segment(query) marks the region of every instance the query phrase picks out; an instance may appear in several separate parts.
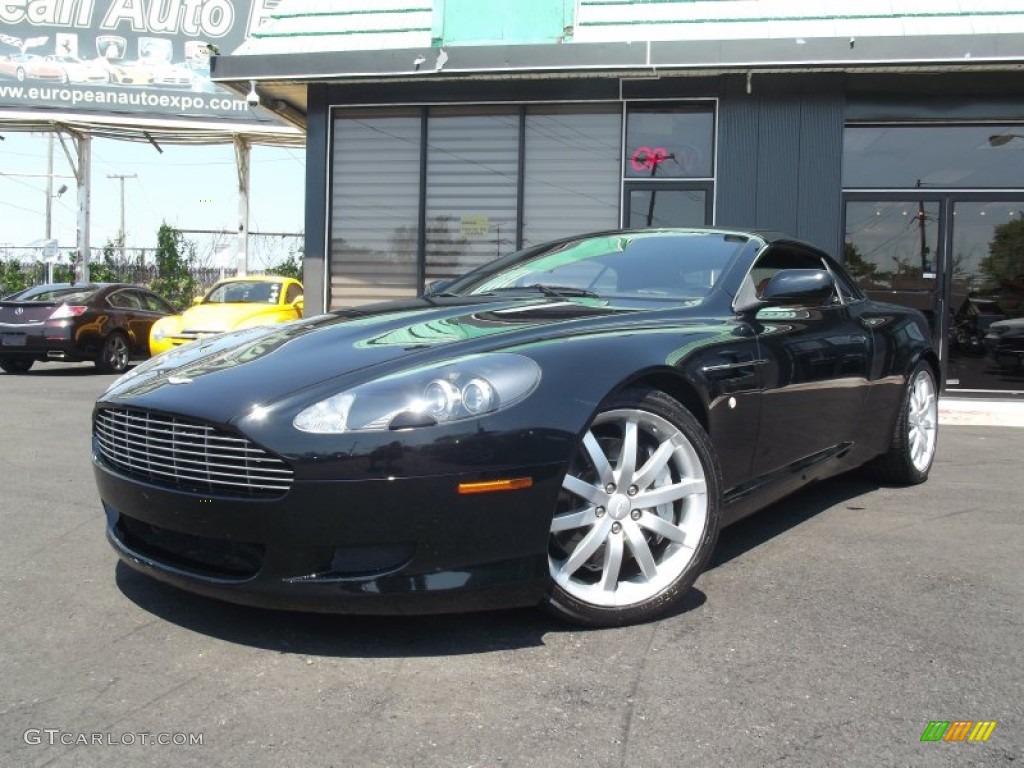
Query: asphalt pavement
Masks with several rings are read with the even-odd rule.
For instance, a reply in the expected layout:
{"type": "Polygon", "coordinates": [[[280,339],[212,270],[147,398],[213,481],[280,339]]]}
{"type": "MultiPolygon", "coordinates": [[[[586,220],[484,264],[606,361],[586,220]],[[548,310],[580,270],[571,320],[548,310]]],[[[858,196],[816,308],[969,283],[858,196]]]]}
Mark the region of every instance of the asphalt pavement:
{"type": "Polygon", "coordinates": [[[819,484],[723,532],[712,566],[698,581],[684,609],[659,622],[622,629],[582,631],[530,610],[418,618],[376,618],[278,613],[224,604],[175,590],[120,566],[106,541],[90,463],[89,408],[113,377],[95,375],[91,365],[41,365],[25,376],[0,375],[0,618],[0,766],[392,766],[396,768],[492,766],[866,766],[1007,765],[1024,760],[1024,497],[1024,430],[989,426],[943,426],[932,479],[916,488],[880,487],[854,474],[819,484]],[[996,721],[987,742],[920,741],[930,721],[996,721]]]}

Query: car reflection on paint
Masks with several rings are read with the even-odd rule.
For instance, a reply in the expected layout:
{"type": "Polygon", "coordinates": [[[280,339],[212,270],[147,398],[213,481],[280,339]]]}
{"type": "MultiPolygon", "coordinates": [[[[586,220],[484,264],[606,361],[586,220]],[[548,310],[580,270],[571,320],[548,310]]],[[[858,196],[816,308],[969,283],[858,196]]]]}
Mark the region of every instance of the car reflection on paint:
{"type": "Polygon", "coordinates": [[[814,247],[778,234],[702,229],[604,232],[543,244],[497,260],[414,300],[366,306],[263,328],[241,330],[182,346],[132,369],[98,399],[93,416],[93,460],[110,542],[122,560],[136,570],[194,592],[241,603],[290,609],[366,613],[428,613],[538,604],[562,618],[596,627],[646,621],[676,610],[709,559],[720,529],[808,484],[864,464],[885,482],[922,483],[930,472],[937,442],[938,361],[924,316],[914,310],[867,300],[835,262],[814,247]]]}

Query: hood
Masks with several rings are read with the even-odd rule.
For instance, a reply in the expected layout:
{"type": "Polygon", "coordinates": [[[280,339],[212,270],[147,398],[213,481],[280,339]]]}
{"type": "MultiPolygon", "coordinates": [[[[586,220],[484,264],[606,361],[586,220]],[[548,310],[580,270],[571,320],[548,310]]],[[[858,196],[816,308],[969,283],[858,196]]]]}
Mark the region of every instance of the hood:
{"type": "Polygon", "coordinates": [[[252,304],[236,303],[234,304],[203,304],[194,306],[185,311],[181,317],[180,328],[185,331],[206,332],[222,332],[230,330],[242,322],[262,314],[272,314],[279,311],[280,307],[275,304],[252,304]]]}
{"type": "Polygon", "coordinates": [[[258,405],[265,405],[296,392],[326,383],[338,390],[392,371],[477,352],[502,349],[536,340],[615,330],[627,322],[634,328],[639,314],[647,315],[654,326],[666,321],[665,307],[613,307],[605,300],[536,298],[496,301],[492,298],[460,297],[375,305],[372,309],[343,311],[310,319],[236,332],[192,343],[150,359],[121,378],[100,398],[104,402],[180,413],[224,423],[258,405]]]}

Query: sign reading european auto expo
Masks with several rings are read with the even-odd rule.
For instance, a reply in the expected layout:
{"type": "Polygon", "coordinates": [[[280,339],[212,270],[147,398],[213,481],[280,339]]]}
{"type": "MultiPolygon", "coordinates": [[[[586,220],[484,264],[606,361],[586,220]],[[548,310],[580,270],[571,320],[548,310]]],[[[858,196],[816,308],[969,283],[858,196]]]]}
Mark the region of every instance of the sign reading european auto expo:
{"type": "Polygon", "coordinates": [[[229,54],[240,46],[268,13],[273,0],[0,0],[0,107],[46,109],[64,113],[110,113],[178,120],[182,118],[223,119],[234,122],[273,122],[271,118],[249,108],[244,99],[210,82],[210,55],[229,54]]]}

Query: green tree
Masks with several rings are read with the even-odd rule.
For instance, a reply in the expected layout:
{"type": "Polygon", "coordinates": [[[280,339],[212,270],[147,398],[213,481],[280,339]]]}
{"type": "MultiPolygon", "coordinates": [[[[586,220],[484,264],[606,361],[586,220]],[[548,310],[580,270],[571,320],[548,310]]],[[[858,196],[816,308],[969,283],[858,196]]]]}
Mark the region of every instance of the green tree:
{"type": "Polygon", "coordinates": [[[847,241],[844,245],[844,265],[848,273],[858,284],[871,286],[879,280],[879,266],[865,259],[856,245],[847,241]]]}
{"type": "Polygon", "coordinates": [[[27,276],[23,270],[22,266],[16,259],[9,259],[5,261],[0,261],[0,296],[5,296],[22,290],[28,286],[28,281],[27,276]]]}
{"type": "Polygon", "coordinates": [[[56,283],[73,283],[75,278],[74,269],[74,261],[76,257],[75,252],[69,250],[66,255],[67,259],[67,263],[61,263],[59,254],[58,261],[54,263],[51,275],[52,281],[56,283]]]}
{"type": "Polygon", "coordinates": [[[115,238],[109,238],[103,248],[101,261],[90,265],[90,280],[94,282],[120,282],[121,276],[123,265],[118,262],[117,253],[123,253],[125,239],[123,233],[119,233],[115,238]]]}
{"type": "Polygon", "coordinates": [[[1013,220],[995,227],[993,237],[989,244],[989,254],[980,261],[980,270],[990,282],[997,286],[1012,282],[1016,279],[1024,277],[1024,220],[1013,220]]]}
{"type": "Polygon", "coordinates": [[[185,238],[181,231],[165,223],[159,227],[157,238],[156,261],[158,276],[152,283],[152,289],[179,308],[185,308],[190,305],[193,298],[197,291],[197,285],[191,271],[195,262],[195,244],[185,238]]]}
{"type": "Polygon", "coordinates": [[[277,275],[285,277],[291,277],[302,281],[302,248],[297,251],[293,250],[289,251],[287,257],[277,264],[270,267],[266,270],[267,274],[277,275]]]}
{"type": "Polygon", "coordinates": [[[984,292],[998,295],[1001,309],[1005,313],[1015,317],[1024,314],[1024,219],[1018,219],[995,226],[993,237],[989,244],[989,254],[981,260],[979,267],[986,280],[984,292]]]}

